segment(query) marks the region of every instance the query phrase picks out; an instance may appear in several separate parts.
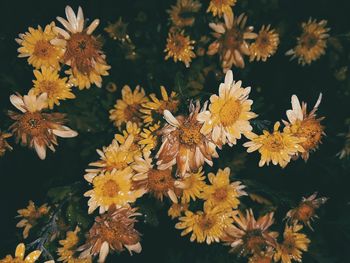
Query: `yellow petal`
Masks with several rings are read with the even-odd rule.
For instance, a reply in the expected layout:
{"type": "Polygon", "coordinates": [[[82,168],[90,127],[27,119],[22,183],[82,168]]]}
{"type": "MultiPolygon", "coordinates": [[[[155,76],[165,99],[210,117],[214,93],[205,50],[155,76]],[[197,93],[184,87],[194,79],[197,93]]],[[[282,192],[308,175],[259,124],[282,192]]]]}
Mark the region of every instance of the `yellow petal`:
{"type": "Polygon", "coordinates": [[[24,258],[25,250],[25,245],[22,243],[21,243],[16,247],[15,256],[17,258],[22,259],[24,258]]]}
{"type": "Polygon", "coordinates": [[[24,261],[26,262],[24,263],[33,263],[40,257],[41,253],[41,251],[37,250],[36,250],[32,252],[28,255],[27,256],[24,261]]]}

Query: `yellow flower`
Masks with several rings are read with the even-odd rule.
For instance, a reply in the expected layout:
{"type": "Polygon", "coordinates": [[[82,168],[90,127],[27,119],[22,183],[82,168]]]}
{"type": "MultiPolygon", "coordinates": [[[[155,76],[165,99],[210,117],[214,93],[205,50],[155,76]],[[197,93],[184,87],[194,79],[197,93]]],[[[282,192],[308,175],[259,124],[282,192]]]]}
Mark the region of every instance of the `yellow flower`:
{"type": "Polygon", "coordinates": [[[280,260],[284,263],[290,263],[294,260],[300,262],[302,261],[302,252],[308,251],[308,246],[310,241],[305,234],[297,233],[302,229],[302,225],[295,224],[291,226],[286,225],[284,233],[284,239],[283,243],[278,245],[274,257],[274,259],[276,262],[280,260]]]}
{"type": "Polygon", "coordinates": [[[293,49],[288,50],[285,55],[292,55],[291,59],[298,58],[298,63],[303,65],[310,64],[314,61],[318,59],[324,54],[325,54],[325,50],[327,45],[327,39],[329,38],[329,34],[330,28],[326,28],[327,22],[326,20],[322,20],[318,22],[314,19],[310,18],[308,22],[303,22],[301,26],[303,31],[300,37],[297,38],[297,46],[293,49]]]}
{"type": "Polygon", "coordinates": [[[247,16],[243,14],[236,18],[231,15],[224,14],[225,23],[210,23],[209,25],[214,31],[213,35],[217,39],[212,43],[210,45],[207,54],[212,55],[219,54],[222,68],[224,72],[225,72],[232,68],[233,65],[240,68],[244,68],[245,65],[243,57],[245,55],[249,56],[250,54],[249,45],[246,40],[256,39],[257,34],[252,32],[254,27],[246,27],[247,16]]]}
{"type": "Polygon", "coordinates": [[[71,84],[67,83],[67,78],[60,78],[58,72],[53,69],[42,67],[41,71],[37,70],[34,70],[34,74],[37,80],[33,80],[33,84],[34,82],[33,92],[35,95],[39,95],[43,93],[47,93],[48,103],[49,109],[53,109],[54,105],[60,105],[60,100],[71,99],[75,98],[75,95],[71,91],[71,84]]]}
{"type": "Polygon", "coordinates": [[[57,17],[57,20],[64,26],[65,30],[58,27],[54,27],[54,30],[59,36],[50,42],[56,46],[64,49],[63,62],[71,68],[64,73],[70,75],[69,80],[73,85],[79,87],[79,89],[89,88],[93,84],[101,88],[102,83],[102,76],[107,76],[110,66],[106,63],[104,54],[101,49],[102,42],[92,35],[93,32],[99,24],[99,19],[95,19],[87,28],[84,28],[85,21],[82,9],[80,6],[76,15],[70,6],[66,6],[65,11],[67,18],[67,20],[61,17],[57,17]]]}
{"type": "Polygon", "coordinates": [[[176,113],[178,109],[179,102],[180,102],[177,96],[176,92],[172,91],[169,98],[166,90],[164,86],[160,87],[162,98],[163,99],[158,99],[155,94],[150,94],[151,101],[147,102],[142,105],[142,109],[139,110],[144,114],[142,117],[144,121],[145,124],[149,124],[154,122],[154,119],[160,120],[163,116],[164,110],[168,110],[173,113],[176,113]]]}
{"type": "Polygon", "coordinates": [[[262,135],[257,135],[252,133],[248,136],[251,141],[244,143],[243,146],[248,147],[247,152],[250,153],[259,150],[261,157],[259,164],[260,167],[271,162],[275,165],[279,164],[283,169],[290,161],[292,156],[296,155],[300,152],[304,152],[304,150],[300,143],[304,141],[304,138],[299,138],[294,136],[290,133],[285,131],[281,132],[279,131],[280,123],[276,122],[274,126],[274,130],[271,134],[268,130],[264,130],[262,135]]]}
{"type": "Polygon", "coordinates": [[[127,123],[125,128],[122,132],[122,134],[116,134],[114,138],[115,138],[116,142],[117,140],[120,144],[124,144],[129,136],[132,135],[134,139],[129,149],[131,151],[136,153],[137,152],[141,153],[142,144],[141,146],[139,143],[139,142],[142,138],[140,134],[141,133],[141,129],[139,127],[136,123],[128,122],[127,123]]]}
{"type": "Polygon", "coordinates": [[[118,99],[115,105],[114,104],[114,109],[110,110],[110,119],[116,127],[121,128],[121,126],[129,121],[134,122],[140,125],[142,124],[140,109],[142,104],[148,102],[148,98],[145,95],[144,89],[137,85],[133,92],[129,86],[125,85],[122,90],[122,99],[118,99]]]}
{"type": "Polygon", "coordinates": [[[256,114],[250,111],[253,101],[248,98],[250,91],[250,87],[244,88],[241,87],[241,81],[237,82],[233,81],[233,75],[231,69],[226,73],[225,82],[220,84],[219,89],[219,95],[214,94],[210,98],[209,110],[199,113],[197,118],[199,122],[203,123],[203,127],[201,128],[201,132],[206,135],[210,135],[213,141],[220,146],[227,143],[231,146],[237,142],[237,139],[241,139],[241,135],[251,131],[252,127],[249,121],[257,116],[256,114]]]}
{"type": "Polygon", "coordinates": [[[220,239],[224,232],[224,229],[230,225],[233,221],[233,216],[235,212],[231,210],[221,210],[217,208],[209,208],[204,205],[204,211],[191,212],[190,210],[185,211],[185,216],[180,217],[179,220],[180,222],[175,225],[175,229],[183,229],[181,236],[187,235],[192,232],[191,236],[190,238],[191,242],[196,241],[200,243],[206,242],[208,245],[215,242],[220,242],[220,239]]]}
{"type": "Polygon", "coordinates": [[[14,149],[8,144],[8,143],[6,139],[12,136],[12,134],[3,132],[2,133],[0,129],[0,157],[4,156],[5,153],[7,149],[10,150],[14,149]]]}
{"type": "Polygon", "coordinates": [[[50,208],[45,204],[37,208],[34,203],[34,202],[30,200],[28,205],[27,208],[18,210],[17,212],[18,214],[17,218],[18,217],[23,218],[17,223],[16,227],[20,228],[24,228],[23,233],[23,238],[25,239],[28,237],[30,229],[35,225],[36,225],[38,219],[44,215],[48,213],[50,208]]]}
{"type": "Polygon", "coordinates": [[[132,167],[128,167],[123,170],[117,170],[113,169],[112,171],[99,174],[93,178],[92,183],[93,189],[86,192],[83,196],[90,197],[90,199],[88,202],[89,207],[88,212],[89,214],[99,207],[99,212],[101,214],[108,210],[110,206],[115,205],[119,207],[127,204],[135,202],[137,198],[141,197],[145,193],[144,189],[132,190],[132,183],[131,179],[133,175],[132,167]]]}
{"type": "Polygon", "coordinates": [[[50,42],[58,36],[54,31],[55,23],[53,22],[46,26],[44,31],[39,25],[37,29],[30,27],[28,32],[19,35],[19,38],[16,39],[17,43],[22,46],[18,49],[19,57],[28,57],[28,63],[38,69],[42,67],[54,67],[57,71],[60,67],[59,62],[62,57],[64,50],[60,47],[55,46],[50,42]]]}
{"type": "Polygon", "coordinates": [[[229,16],[233,16],[232,7],[233,6],[236,4],[237,0],[211,0],[208,7],[207,12],[211,12],[214,17],[216,16],[221,17],[225,14],[225,15],[229,16]]]}
{"type": "Polygon", "coordinates": [[[270,25],[264,26],[266,25],[263,25],[259,32],[257,37],[254,42],[250,45],[249,50],[250,48],[250,61],[255,61],[253,60],[259,61],[261,60],[265,62],[267,59],[275,53],[279,44],[279,37],[278,33],[276,33],[274,29],[270,29],[270,25]]]}
{"type": "Polygon", "coordinates": [[[195,53],[193,52],[194,46],[195,41],[191,40],[189,36],[185,36],[183,31],[178,32],[175,30],[170,30],[169,34],[168,35],[166,47],[164,51],[168,54],[165,56],[165,60],[169,59],[171,57],[173,58],[174,62],[180,61],[184,63],[186,67],[189,67],[192,60],[192,58],[196,57],[195,53]]]}
{"type": "Polygon", "coordinates": [[[158,137],[157,133],[160,127],[161,126],[157,123],[153,125],[148,127],[149,128],[143,128],[142,132],[140,133],[141,139],[139,142],[139,144],[143,147],[143,151],[145,152],[149,151],[154,150],[158,143],[158,137]]]}
{"type": "Polygon", "coordinates": [[[188,204],[186,203],[172,203],[172,204],[168,211],[168,216],[169,216],[173,219],[180,217],[184,212],[188,210],[188,204]]]}
{"type": "Polygon", "coordinates": [[[287,110],[286,114],[289,122],[284,121],[286,131],[299,138],[304,138],[305,140],[299,144],[304,148],[305,151],[298,154],[306,161],[308,160],[310,152],[315,151],[318,147],[321,142],[323,135],[325,135],[324,130],[324,126],[322,126],[320,122],[325,118],[323,117],[316,119],[316,112],[320,103],[321,103],[322,95],[321,93],[313,109],[310,113],[307,113],[307,104],[303,101],[301,105],[298,98],[295,94],[291,99],[292,106],[292,110],[287,110]]]}
{"type": "Polygon", "coordinates": [[[195,20],[194,14],[198,12],[199,11],[201,7],[201,3],[199,1],[195,0],[177,0],[177,1],[176,5],[171,6],[171,9],[166,11],[169,13],[170,19],[174,26],[181,28],[182,27],[191,26],[194,24],[195,20]]]}
{"type": "Polygon", "coordinates": [[[129,36],[127,33],[127,28],[128,24],[123,22],[121,16],[118,20],[113,23],[109,23],[107,27],[104,28],[104,32],[105,30],[111,38],[115,40],[119,40],[123,42],[124,42],[127,40],[129,40],[129,36]]]}
{"type": "Polygon", "coordinates": [[[220,207],[224,209],[229,208],[236,209],[240,203],[238,198],[243,195],[247,195],[245,191],[242,190],[246,187],[239,182],[241,181],[237,181],[230,183],[230,168],[227,167],[223,170],[219,169],[216,175],[212,173],[209,173],[208,176],[211,185],[207,185],[204,189],[203,198],[209,206],[214,207],[220,207]]]}
{"type": "Polygon", "coordinates": [[[184,203],[188,203],[192,200],[195,201],[197,197],[198,198],[202,199],[202,193],[206,185],[205,180],[204,171],[203,173],[202,168],[201,166],[197,172],[193,172],[186,174],[183,178],[176,181],[175,184],[178,188],[182,189],[182,193],[181,202],[184,203]]]}
{"type": "Polygon", "coordinates": [[[41,251],[37,250],[34,251],[29,254],[24,258],[25,254],[25,245],[22,243],[20,243],[16,248],[15,254],[15,258],[14,259],[11,255],[7,255],[4,259],[0,259],[0,263],[33,263],[40,257],[41,253],[41,251]]]}

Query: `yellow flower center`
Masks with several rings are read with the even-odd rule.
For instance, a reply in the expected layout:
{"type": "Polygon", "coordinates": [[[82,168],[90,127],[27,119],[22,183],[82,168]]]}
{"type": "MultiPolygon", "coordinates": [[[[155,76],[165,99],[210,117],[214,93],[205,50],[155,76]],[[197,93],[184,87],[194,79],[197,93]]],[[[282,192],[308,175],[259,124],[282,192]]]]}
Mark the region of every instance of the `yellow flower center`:
{"type": "Polygon", "coordinates": [[[301,146],[307,151],[314,149],[320,142],[322,137],[323,129],[323,128],[318,120],[312,119],[309,119],[302,121],[299,128],[296,133],[297,137],[302,137],[306,139],[305,141],[301,143],[301,146]]]}
{"type": "Polygon", "coordinates": [[[195,122],[188,122],[184,123],[180,128],[180,139],[181,143],[185,144],[189,146],[194,146],[199,144],[202,140],[202,135],[200,132],[201,126],[199,123],[195,122]]]}
{"type": "Polygon", "coordinates": [[[241,105],[239,101],[234,99],[231,99],[226,102],[225,103],[220,110],[220,113],[219,113],[221,124],[225,127],[233,125],[239,118],[239,117],[241,113],[242,109],[241,105]]]}
{"type": "Polygon", "coordinates": [[[60,97],[56,96],[59,91],[59,86],[57,82],[56,81],[52,81],[44,80],[40,82],[39,86],[38,86],[41,92],[46,92],[48,95],[48,97],[52,97],[53,96],[57,97],[58,100],[59,98],[60,97]]]}
{"type": "Polygon", "coordinates": [[[165,194],[168,190],[173,188],[174,186],[174,179],[171,175],[171,170],[161,170],[151,169],[148,173],[148,187],[152,192],[165,194]]]}
{"type": "Polygon", "coordinates": [[[209,216],[205,214],[201,216],[198,221],[198,224],[201,230],[204,231],[210,230],[215,224],[216,222],[215,218],[209,217],[209,216]]]}
{"type": "Polygon", "coordinates": [[[104,196],[113,197],[118,193],[119,189],[119,187],[117,183],[113,180],[109,180],[105,182],[102,188],[102,193],[103,191],[104,196]]]}
{"type": "Polygon", "coordinates": [[[46,121],[44,117],[38,112],[30,113],[32,112],[28,112],[24,113],[19,121],[19,126],[23,133],[24,133],[28,134],[34,137],[47,134],[47,129],[48,129],[46,121]]]}
{"type": "Polygon", "coordinates": [[[38,57],[44,59],[50,57],[54,48],[49,42],[50,41],[42,40],[38,40],[35,45],[33,54],[38,57]]]}
{"type": "Polygon", "coordinates": [[[264,146],[271,152],[279,152],[284,149],[284,144],[282,135],[278,132],[271,134],[266,138],[264,142],[264,146]]]}
{"type": "Polygon", "coordinates": [[[215,199],[220,202],[220,201],[224,201],[227,197],[227,189],[225,187],[221,187],[221,188],[216,189],[214,193],[214,195],[213,193],[215,199]]]}

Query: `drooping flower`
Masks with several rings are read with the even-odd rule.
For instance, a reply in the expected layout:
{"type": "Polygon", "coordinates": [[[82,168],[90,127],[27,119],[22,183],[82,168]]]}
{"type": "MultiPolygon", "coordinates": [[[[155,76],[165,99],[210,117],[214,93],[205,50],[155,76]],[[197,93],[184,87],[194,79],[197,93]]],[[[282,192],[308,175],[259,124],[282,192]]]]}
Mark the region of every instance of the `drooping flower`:
{"type": "Polygon", "coordinates": [[[56,70],[49,68],[42,67],[41,71],[37,70],[34,70],[34,74],[37,80],[33,80],[33,84],[34,82],[33,92],[35,95],[39,95],[43,93],[47,93],[48,101],[48,105],[50,109],[53,109],[54,105],[60,105],[60,100],[71,99],[75,98],[75,95],[71,91],[72,84],[67,83],[67,78],[61,78],[56,70]]]}
{"type": "Polygon", "coordinates": [[[28,63],[38,69],[42,67],[52,67],[57,70],[60,68],[59,62],[63,55],[64,50],[60,47],[54,45],[49,42],[57,37],[57,33],[53,30],[55,26],[55,22],[52,22],[43,29],[39,26],[35,29],[31,27],[28,30],[30,31],[23,34],[19,34],[19,38],[16,38],[16,42],[22,46],[18,50],[19,54],[18,57],[28,57],[28,63]]]}
{"type": "Polygon", "coordinates": [[[89,206],[88,213],[91,213],[99,207],[99,212],[101,214],[108,210],[111,206],[116,206],[118,207],[126,205],[127,203],[131,203],[135,202],[137,198],[141,197],[145,192],[143,189],[132,189],[132,180],[133,172],[130,166],[123,170],[119,170],[113,169],[112,171],[108,171],[104,173],[101,173],[93,178],[92,183],[93,189],[86,192],[83,196],[89,197],[88,206],[89,206]]]}
{"type": "Polygon", "coordinates": [[[236,4],[237,0],[211,0],[208,7],[207,12],[211,12],[214,17],[216,16],[221,17],[224,15],[229,16],[233,16],[232,7],[236,4]]]}
{"type": "Polygon", "coordinates": [[[143,128],[142,132],[140,133],[141,139],[139,142],[139,144],[143,147],[143,151],[145,152],[150,151],[155,149],[155,148],[158,144],[158,138],[157,133],[160,127],[161,126],[157,123],[153,125],[146,128],[143,128]]]}
{"type": "Polygon", "coordinates": [[[267,59],[275,53],[279,44],[279,34],[274,30],[276,29],[270,29],[270,25],[264,26],[266,25],[263,25],[259,32],[257,37],[254,42],[250,45],[249,50],[250,48],[250,61],[260,61],[260,60],[265,62],[267,59]]]}
{"type": "Polygon", "coordinates": [[[228,227],[232,224],[235,212],[229,209],[228,210],[224,210],[216,208],[210,208],[204,205],[204,211],[199,211],[193,212],[189,210],[185,211],[185,215],[179,218],[179,223],[175,224],[175,228],[179,229],[183,229],[181,236],[191,233],[191,237],[190,238],[191,242],[195,241],[199,243],[206,242],[208,245],[212,243],[219,242],[221,238],[224,233],[224,229],[228,227]]]}
{"type": "Polygon", "coordinates": [[[86,243],[78,249],[82,250],[81,257],[94,256],[99,255],[98,262],[105,262],[105,260],[110,251],[122,252],[126,248],[132,255],[132,252],[140,253],[142,249],[140,242],[140,233],[133,227],[137,221],[136,216],[142,215],[137,212],[137,208],[132,208],[128,205],[119,208],[113,207],[106,213],[97,217],[94,224],[90,230],[87,237],[86,243]]]}
{"type": "Polygon", "coordinates": [[[200,112],[197,118],[199,122],[203,123],[201,130],[202,133],[206,135],[210,134],[213,141],[218,145],[222,145],[227,143],[231,146],[237,142],[237,139],[240,139],[242,134],[244,134],[252,130],[252,127],[249,121],[257,116],[256,114],[250,111],[253,101],[248,98],[250,91],[250,87],[244,88],[241,87],[241,81],[237,82],[233,81],[233,75],[231,69],[226,73],[225,82],[220,84],[219,89],[219,95],[214,94],[210,98],[209,110],[200,112]]]}
{"type": "Polygon", "coordinates": [[[254,28],[252,26],[246,27],[247,16],[243,14],[236,18],[231,15],[224,14],[225,23],[210,23],[209,26],[214,30],[213,35],[216,39],[208,48],[208,55],[214,55],[218,53],[220,57],[221,65],[224,72],[228,71],[233,66],[241,68],[244,68],[245,65],[243,57],[245,55],[249,56],[250,54],[249,45],[246,40],[256,39],[257,34],[252,32],[254,28]]]}
{"type": "Polygon", "coordinates": [[[129,36],[127,32],[127,28],[128,24],[123,22],[122,19],[122,17],[121,16],[118,20],[113,23],[109,23],[107,27],[104,28],[104,29],[112,39],[117,40],[124,42],[128,40],[129,40],[129,36]]]}
{"type": "Polygon", "coordinates": [[[199,11],[201,7],[201,3],[199,1],[195,0],[177,0],[177,4],[170,7],[172,8],[166,11],[169,13],[170,19],[174,26],[181,28],[184,27],[188,26],[192,26],[194,24],[195,20],[194,14],[198,12],[199,11]]]}
{"type": "Polygon", "coordinates": [[[168,211],[168,216],[169,216],[173,219],[180,217],[184,212],[188,210],[188,203],[172,203],[172,204],[168,211]]]}
{"type": "Polygon", "coordinates": [[[142,123],[141,115],[140,110],[142,104],[148,102],[148,98],[145,95],[144,89],[137,85],[134,91],[130,90],[132,89],[127,85],[125,85],[122,90],[122,99],[118,99],[114,105],[114,109],[110,110],[110,119],[114,124],[117,128],[121,128],[121,126],[129,121],[134,122],[141,126],[142,123]]]}
{"type": "Polygon", "coordinates": [[[329,34],[330,28],[327,28],[327,20],[322,20],[318,22],[314,19],[310,18],[308,22],[303,22],[301,26],[303,31],[300,37],[297,38],[297,46],[294,48],[286,52],[286,55],[292,56],[291,59],[298,58],[298,63],[303,65],[310,64],[314,61],[318,59],[324,54],[325,54],[325,50],[327,45],[327,39],[329,38],[329,34]]]}
{"type": "Polygon", "coordinates": [[[21,113],[10,111],[8,113],[11,119],[15,121],[9,128],[16,137],[17,143],[19,140],[23,144],[35,149],[40,159],[46,159],[46,146],[53,151],[55,151],[54,145],[57,145],[57,136],[65,138],[77,137],[78,133],[63,125],[65,121],[65,115],[60,113],[46,113],[40,112],[48,106],[47,93],[44,93],[39,96],[35,96],[32,89],[28,94],[23,96],[19,95],[10,95],[10,101],[21,113]]]}
{"type": "Polygon", "coordinates": [[[36,207],[33,201],[30,200],[28,205],[27,208],[21,209],[17,211],[18,215],[17,217],[22,218],[17,224],[16,227],[20,228],[24,228],[23,231],[23,238],[25,239],[28,237],[30,229],[37,224],[38,219],[47,214],[48,213],[50,208],[45,204],[39,207],[36,207]]]}
{"type": "Polygon", "coordinates": [[[224,209],[229,208],[236,209],[240,203],[239,197],[248,194],[243,190],[245,187],[243,184],[242,186],[240,181],[230,182],[230,168],[227,167],[223,170],[219,169],[216,175],[213,173],[209,173],[208,177],[211,184],[206,186],[203,193],[203,198],[209,206],[214,207],[220,207],[224,209]]]}
{"type": "Polygon", "coordinates": [[[212,157],[217,158],[216,145],[211,140],[201,133],[201,130],[203,125],[197,121],[198,114],[206,109],[205,104],[201,111],[199,102],[197,101],[195,106],[192,102],[189,108],[189,116],[178,115],[176,118],[167,110],[164,111],[164,117],[168,123],[161,129],[160,133],[162,136],[162,144],[157,154],[156,155],[158,168],[162,170],[167,169],[176,164],[177,166],[177,174],[183,177],[186,172],[196,171],[205,163],[212,165],[212,157]]]}
{"type": "Polygon", "coordinates": [[[189,67],[192,60],[192,58],[196,57],[195,53],[193,52],[195,41],[191,40],[190,37],[185,35],[184,31],[170,30],[169,34],[168,35],[166,47],[164,51],[168,54],[165,56],[165,60],[169,59],[171,57],[173,58],[174,62],[180,61],[184,63],[186,67],[189,67]]]}
{"type": "Polygon", "coordinates": [[[286,217],[290,222],[294,223],[298,223],[300,222],[306,225],[311,229],[313,229],[310,222],[314,220],[314,218],[318,218],[315,211],[329,199],[325,197],[316,198],[317,196],[317,191],[307,198],[303,197],[301,202],[300,202],[298,206],[288,211],[286,217]]]}
{"type": "Polygon", "coordinates": [[[310,241],[305,234],[297,233],[304,227],[301,225],[295,224],[291,226],[286,225],[283,237],[284,239],[282,244],[278,244],[274,258],[275,262],[281,261],[283,263],[291,263],[293,259],[298,262],[302,262],[302,253],[307,251],[310,241]]]}
{"type": "Polygon", "coordinates": [[[56,46],[64,49],[63,62],[71,68],[65,72],[70,75],[69,79],[72,84],[80,89],[89,88],[93,83],[100,88],[102,84],[102,76],[106,76],[110,67],[105,60],[105,56],[101,50],[102,42],[92,35],[93,32],[99,24],[99,19],[95,19],[87,28],[84,28],[84,21],[85,23],[83,12],[80,6],[76,15],[70,6],[66,6],[65,11],[67,20],[61,17],[57,17],[57,20],[63,25],[65,29],[54,27],[54,31],[58,33],[58,37],[52,40],[51,43],[56,46]]]}
{"type": "Polygon", "coordinates": [[[250,141],[243,144],[243,146],[248,147],[247,152],[250,153],[258,150],[261,155],[261,158],[259,162],[260,167],[271,162],[275,165],[279,165],[283,168],[289,163],[292,157],[300,152],[305,152],[301,144],[305,139],[303,138],[299,138],[287,131],[279,132],[280,122],[276,122],[272,133],[266,130],[264,130],[262,135],[257,135],[251,132],[249,136],[250,141]]]}
{"type": "Polygon", "coordinates": [[[9,144],[6,139],[12,136],[12,134],[3,132],[0,129],[0,157],[4,156],[4,155],[6,151],[7,150],[11,150],[13,149],[9,144]]]}
{"type": "Polygon", "coordinates": [[[158,120],[162,118],[164,113],[164,110],[167,110],[173,113],[177,112],[180,101],[179,100],[176,92],[172,91],[169,97],[168,94],[164,86],[161,86],[160,89],[161,91],[162,99],[158,99],[154,93],[150,94],[149,96],[151,100],[150,101],[143,104],[141,109],[140,110],[144,115],[142,116],[143,120],[146,125],[153,123],[156,120],[154,119],[158,120]]]}
{"type": "Polygon", "coordinates": [[[306,139],[299,144],[304,148],[305,151],[298,154],[306,161],[308,160],[310,152],[315,151],[318,147],[321,142],[323,135],[325,135],[324,130],[324,126],[322,126],[320,122],[324,119],[324,117],[316,118],[316,112],[321,102],[322,94],[320,94],[318,99],[314,107],[310,113],[307,113],[307,104],[303,101],[301,105],[298,98],[295,94],[291,97],[292,110],[287,110],[286,114],[289,122],[283,121],[286,126],[285,130],[289,131],[293,136],[306,139]]]}
{"type": "Polygon", "coordinates": [[[21,243],[17,245],[14,259],[11,255],[7,255],[5,258],[1,259],[0,258],[0,263],[33,263],[37,261],[41,254],[41,252],[40,250],[36,250],[30,253],[25,257],[25,245],[22,243],[21,243]]]}
{"type": "Polygon", "coordinates": [[[260,217],[256,220],[254,216],[253,211],[250,209],[246,211],[246,215],[240,212],[236,215],[234,215],[234,224],[228,226],[225,230],[225,236],[221,238],[232,247],[231,252],[237,252],[241,255],[249,255],[258,254],[263,252],[270,247],[274,247],[276,244],[276,238],[279,233],[270,231],[269,228],[274,222],[274,213],[272,212],[260,217]]]}

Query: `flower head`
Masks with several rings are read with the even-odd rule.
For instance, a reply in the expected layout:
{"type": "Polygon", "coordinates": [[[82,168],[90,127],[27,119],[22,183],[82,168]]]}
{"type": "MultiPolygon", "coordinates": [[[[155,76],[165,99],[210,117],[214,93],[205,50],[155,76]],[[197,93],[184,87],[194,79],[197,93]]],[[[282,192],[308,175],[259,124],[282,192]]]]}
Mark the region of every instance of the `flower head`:
{"type": "Polygon", "coordinates": [[[11,150],[13,149],[8,143],[6,139],[12,136],[12,134],[3,132],[0,129],[0,157],[4,156],[4,155],[6,151],[7,150],[11,150]]]}
{"type": "Polygon", "coordinates": [[[258,61],[260,60],[265,62],[267,59],[275,53],[279,44],[279,34],[275,32],[275,30],[274,29],[270,29],[270,25],[264,26],[266,25],[263,25],[259,32],[257,37],[254,42],[250,45],[249,50],[250,48],[250,61],[254,61],[254,60],[258,61]]]}
{"type": "Polygon", "coordinates": [[[208,7],[207,12],[211,12],[214,17],[216,16],[221,17],[224,15],[231,16],[233,16],[232,7],[233,6],[236,4],[237,0],[211,0],[208,7]]]}
{"type": "Polygon", "coordinates": [[[63,125],[65,115],[60,113],[43,113],[42,110],[46,108],[48,105],[47,93],[43,93],[39,96],[34,95],[34,91],[32,89],[28,94],[23,96],[17,95],[10,95],[10,101],[21,113],[9,111],[8,113],[11,119],[15,121],[10,127],[10,129],[15,136],[16,134],[16,140],[21,142],[23,144],[35,149],[40,159],[46,159],[46,146],[53,151],[55,150],[54,145],[57,145],[57,136],[65,138],[77,137],[78,133],[63,125]]]}
{"type": "Polygon", "coordinates": [[[140,139],[139,143],[143,149],[144,152],[150,151],[155,149],[155,148],[158,144],[158,138],[157,133],[160,127],[161,126],[157,123],[153,125],[146,128],[143,128],[142,132],[140,134],[141,139],[140,139]]]}
{"type": "Polygon", "coordinates": [[[325,19],[318,22],[314,19],[310,18],[308,22],[303,22],[301,26],[303,31],[300,37],[297,38],[297,46],[294,48],[286,52],[286,55],[292,55],[291,59],[298,58],[298,63],[303,65],[310,64],[314,61],[320,58],[325,52],[326,47],[330,29],[326,27],[327,23],[325,19]]]}
{"type": "Polygon", "coordinates": [[[186,174],[183,178],[179,179],[175,182],[175,184],[178,188],[182,189],[181,203],[189,203],[192,199],[194,202],[197,198],[201,199],[202,197],[202,193],[206,185],[205,180],[204,172],[202,170],[202,166],[197,172],[193,172],[186,174]]]}
{"type": "Polygon", "coordinates": [[[168,215],[173,219],[180,217],[184,212],[188,210],[188,203],[172,203],[172,204],[168,211],[168,215]]]}
{"type": "Polygon", "coordinates": [[[141,132],[141,128],[136,124],[138,123],[127,122],[126,125],[125,129],[122,132],[122,134],[116,134],[114,138],[115,138],[116,142],[117,140],[120,144],[124,144],[128,138],[128,137],[132,136],[134,139],[129,149],[130,151],[135,153],[136,154],[141,153],[141,151],[142,145],[138,143],[142,140],[142,138],[140,134],[141,132]]]}
{"type": "Polygon", "coordinates": [[[34,263],[40,257],[41,253],[41,251],[40,250],[36,250],[30,253],[25,257],[25,245],[22,243],[21,243],[17,245],[14,259],[11,255],[7,255],[4,259],[0,259],[0,263],[34,263]]]}
{"type": "Polygon", "coordinates": [[[199,11],[201,7],[201,3],[199,1],[195,0],[177,0],[177,1],[176,5],[171,6],[171,9],[166,11],[169,13],[170,19],[174,26],[181,28],[182,27],[191,26],[194,24],[195,20],[194,14],[198,12],[199,11]]]}

